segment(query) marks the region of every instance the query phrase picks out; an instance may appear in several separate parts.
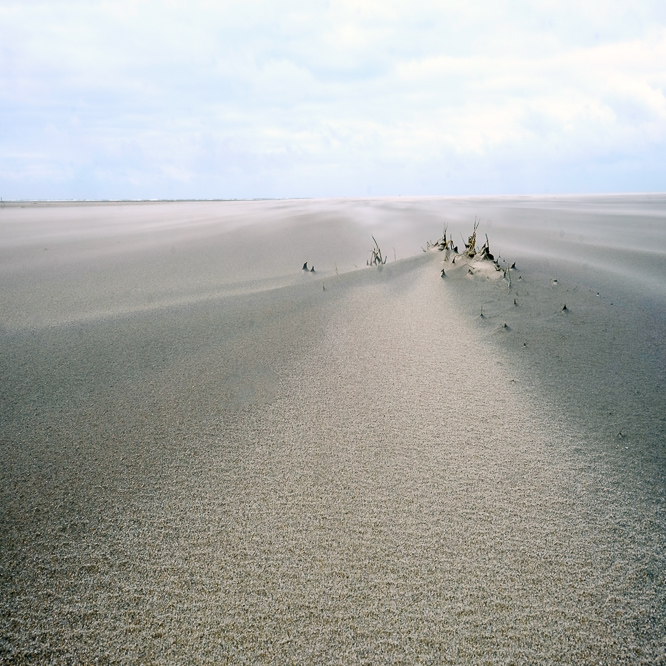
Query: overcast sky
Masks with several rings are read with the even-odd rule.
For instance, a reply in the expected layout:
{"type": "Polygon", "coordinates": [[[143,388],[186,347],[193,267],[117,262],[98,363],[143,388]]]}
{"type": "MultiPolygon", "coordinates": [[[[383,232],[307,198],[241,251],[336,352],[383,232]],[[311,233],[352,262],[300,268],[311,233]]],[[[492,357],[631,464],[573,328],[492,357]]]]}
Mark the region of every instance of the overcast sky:
{"type": "Polygon", "coordinates": [[[239,0],[108,0],[0,0],[0,196],[7,198],[231,198],[666,191],[666,2],[662,0],[429,1],[425,0],[239,0]]]}

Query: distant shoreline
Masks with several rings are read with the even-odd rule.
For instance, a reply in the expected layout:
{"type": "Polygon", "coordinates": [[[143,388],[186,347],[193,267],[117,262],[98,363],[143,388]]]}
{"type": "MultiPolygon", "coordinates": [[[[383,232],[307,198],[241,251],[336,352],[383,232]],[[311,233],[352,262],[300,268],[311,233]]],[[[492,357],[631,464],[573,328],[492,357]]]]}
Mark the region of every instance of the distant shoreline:
{"type": "Polygon", "coordinates": [[[607,192],[585,193],[533,194],[470,194],[448,195],[400,195],[370,196],[274,197],[240,198],[195,198],[173,199],[1,199],[0,205],[101,205],[128,204],[185,203],[263,202],[268,201],[334,201],[421,200],[439,199],[448,201],[465,200],[471,199],[480,201],[505,200],[518,199],[546,201],[557,199],[599,198],[666,197],[666,191],[660,192],[651,192],[607,192]]]}

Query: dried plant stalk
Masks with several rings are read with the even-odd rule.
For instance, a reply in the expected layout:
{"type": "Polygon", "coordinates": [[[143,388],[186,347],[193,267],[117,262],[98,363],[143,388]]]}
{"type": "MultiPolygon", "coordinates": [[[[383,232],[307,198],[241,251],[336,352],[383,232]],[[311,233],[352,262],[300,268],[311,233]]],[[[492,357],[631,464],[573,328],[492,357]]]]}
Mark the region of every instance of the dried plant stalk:
{"type": "Polygon", "coordinates": [[[375,244],[375,247],[372,251],[371,257],[367,264],[369,266],[380,266],[386,264],[387,258],[382,255],[381,250],[374,236],[371,236],[375,244]]]}
{"type": "Polygon", "coordinates": [[[470,258],[475,256],[476,252],[476,241],[477,231],[480,221],[480,220],[475,217],[473,233],[469,238],[467,243],[465,245],[466,249],[465,254],[470,258]]]}

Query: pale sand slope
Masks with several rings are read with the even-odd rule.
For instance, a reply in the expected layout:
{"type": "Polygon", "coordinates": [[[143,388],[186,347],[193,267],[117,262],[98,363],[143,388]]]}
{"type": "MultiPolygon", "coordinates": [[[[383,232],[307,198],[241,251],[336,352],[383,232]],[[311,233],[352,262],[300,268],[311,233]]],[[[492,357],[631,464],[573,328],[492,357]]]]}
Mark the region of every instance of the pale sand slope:
{"type": "MultiPolygon", "coordinates": [[[[659,271],[642,273],[632,282],[612,271],[566,264],[549,244],[549,265],[515,249],[519,271],[509,283],[450,269],[435,252],[383,267],[335,276],[330,256],[361,239],[360,261],[370,246],[365,236],[383,230],[396,245],[410,233],[398,224],[366,224],[354,210],[397,218],[405,209],[381,202],[293,202],[292,214],[305,216],[289,229],[289,202],[276,203],[285,219],[274,231],[297,264],[294,277],[261,241],[276,210],[266,201],[258,233],[220,235],[213,208],[197,239],[181,217],[185,204],[167,226],[185,243],[180,283],[158,257],[166,236],[146,237],[140,254],[99,249],[92,263],[85,258],[100,239],[56,238],[60,261],[36,258],[46,229],[29,241],[25,223],[3,226],[4,294],[2,352],[1,651],[5,660],[191,662],[659,663],[664,660],[665,606],[664,302],[659,295],[659,271]],[[257,250],[268,267],[250,267],[252,283],[242,282],[242,262],[210,279],[215,247],[257,250]],[[306,276],[297,271],[318,234],[302,232],[323,219],[333,225],[330,242],[321,244],[322,273],[306,276]],[[74,285],[75,297],[53,286],[74,285]],[[12,267],[4,259],[23,253],[12,267]]],[[[439,235],[435,201],[409,201],[413,229],[433,228],[416,245],[439,235]]]]}

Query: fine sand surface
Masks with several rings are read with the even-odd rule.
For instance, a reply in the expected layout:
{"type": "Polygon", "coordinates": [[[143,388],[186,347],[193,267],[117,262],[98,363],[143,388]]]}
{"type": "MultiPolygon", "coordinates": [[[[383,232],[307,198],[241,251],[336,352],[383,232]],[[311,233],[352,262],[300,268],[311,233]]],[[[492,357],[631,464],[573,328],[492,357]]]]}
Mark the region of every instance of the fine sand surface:
{"type": "Polygon", "coordinates": [[[666,663],[666,195],[84,204],[13,204],[0,207],[0,661],[47,663],[666,663]],[[457,259],[445,252],[420,250],[441,235],[444,223],[461,251],[476,216],[503,270],[457,259]],[[382,268],[365,268],[374,235],[389,260],[382,268]],[[316,272],[300,271],[306,259],[316,272]]]}

